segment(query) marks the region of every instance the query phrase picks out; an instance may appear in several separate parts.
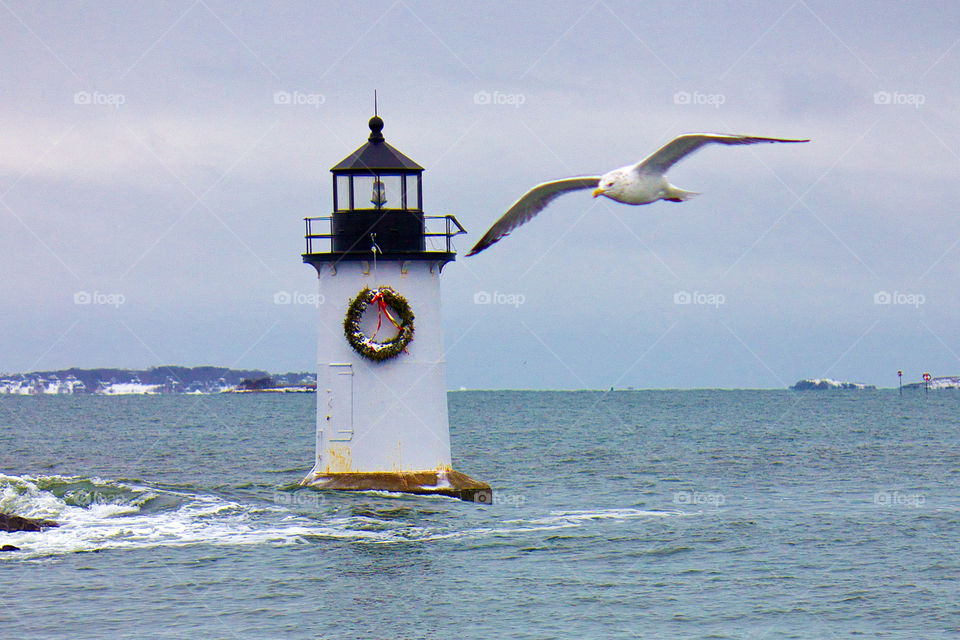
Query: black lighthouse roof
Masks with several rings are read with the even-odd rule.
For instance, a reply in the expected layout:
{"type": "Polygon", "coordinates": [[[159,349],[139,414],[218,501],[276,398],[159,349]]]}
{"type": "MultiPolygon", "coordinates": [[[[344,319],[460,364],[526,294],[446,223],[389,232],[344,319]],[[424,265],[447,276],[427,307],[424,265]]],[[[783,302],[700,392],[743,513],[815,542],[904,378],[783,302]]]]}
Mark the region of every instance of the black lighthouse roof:
{"type": "Polygon", "coordinates": [[[422,167],[386,142],[382,134],[383,120],[375,114],[369,121],[370,134],[366,143],[332,168],[333,215],[306,218],[306,250],[302,259],[320,269],[325,264],[335,265],[343,261],[393,260],[399,261],[424,260],[437,263],[441,266],[455,259],[455,251],[450,240],[465,231],[453,215],[425,215],[422,202],[422,167]]]}
{"type": "Polygon", "coordinates": [[[405,173],[424,171],[421,166],[385,141],[382,131],[384,124],[382,119],[376,115],[369,120],[370,135],[366,143],[336,165],[330,169],[333,173],[347,172],[356,174],[388,171],[405,173]]]}

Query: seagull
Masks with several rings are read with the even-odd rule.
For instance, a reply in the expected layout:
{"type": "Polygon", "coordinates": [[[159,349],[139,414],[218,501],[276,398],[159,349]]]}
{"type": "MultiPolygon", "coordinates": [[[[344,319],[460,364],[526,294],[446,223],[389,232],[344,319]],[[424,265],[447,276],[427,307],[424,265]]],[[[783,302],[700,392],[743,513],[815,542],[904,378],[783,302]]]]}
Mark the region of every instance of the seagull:
{"type": "Polygon", "coordinates": [[[772,138],[729,134],[703,133],[691,133],[678,136],[645,159],[635,164],[619,168],[600,176],[583,176],[566,178],[540,184],[531,189],[512,205],[508,211],[488,230],[466,256],[476,255],[500,240],[516,228],[529,221],[558,197],[568,192],[593,188],[592,197],[603,196],[624,204],[637,205],[649,204],[659,200],[682,202],[700,194],[683,190],[669,183],[665,175],[667,170],[682,159],[708,144],[747,145],[762,143],[802,143],[810,140],[772,138]]]}

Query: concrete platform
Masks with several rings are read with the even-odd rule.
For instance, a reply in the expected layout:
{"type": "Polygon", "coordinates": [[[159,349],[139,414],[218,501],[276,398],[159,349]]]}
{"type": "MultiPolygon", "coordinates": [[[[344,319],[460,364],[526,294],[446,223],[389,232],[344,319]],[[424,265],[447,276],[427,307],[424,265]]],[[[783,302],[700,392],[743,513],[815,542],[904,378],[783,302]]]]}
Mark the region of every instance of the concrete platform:
{"type": "Polygon", "coordinates": [[[365,491],[373,490],[426,495],[442,495],[481,504],[492,504],[492,489],[488,484],[475,480],[464,474],[453,470],[439,470],[435,471],[401,472],[383,472],[311,473],[301,481],[300,485],[322,490],[365,491]]]}

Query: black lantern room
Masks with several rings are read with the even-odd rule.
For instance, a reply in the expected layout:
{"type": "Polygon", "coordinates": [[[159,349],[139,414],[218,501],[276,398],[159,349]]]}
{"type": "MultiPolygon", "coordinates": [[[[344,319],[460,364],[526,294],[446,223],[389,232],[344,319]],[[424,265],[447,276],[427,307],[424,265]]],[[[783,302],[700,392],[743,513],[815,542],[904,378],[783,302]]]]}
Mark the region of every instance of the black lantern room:
{"type": "Polygon", "coordinates": [[[444,262],[455,259],[449,238],[465,231],[452,216],[424,216],[422,204],[422,167],[385,141],[383,134],[384,121],[376,115],[369,120],[370,134],[366,143],[333,167],[333,214],[326,218],[307,218],[307,252],[304,256],[304,262],[351,259],[370,259],[373,253],[384,259],[439,259],[444,262]],[[446,220],[445,232],[440,233],[428,232],[427,223],[431,220],[446,220]],[[313,240],[329,240],[329,251],[316,251],[313,240]],[[329,233],[314,233],[317,224],[329,221],[329,233]]]}

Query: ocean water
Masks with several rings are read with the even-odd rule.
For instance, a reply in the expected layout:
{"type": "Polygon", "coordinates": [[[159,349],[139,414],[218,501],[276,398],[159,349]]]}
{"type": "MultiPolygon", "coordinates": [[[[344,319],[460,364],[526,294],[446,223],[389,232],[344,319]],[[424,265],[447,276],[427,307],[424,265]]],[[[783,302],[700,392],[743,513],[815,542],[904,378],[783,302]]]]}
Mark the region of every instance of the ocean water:
{"type": "Polygon", "coordinates": [[[447,499],[368,493],[323,493],[294,487],[312,461],[314,395],[238,395],[173,397],[0,397],[0,511],[57,519],[64,526],[41,533],[0,533],[0,542],[23,550],[0,554],[0,638],[445,638],[959,638],[960,630],[960,393],[834,392],[738,391],[458,392],[449,394],[455,467],[494,486],[497,502],[488,507],[447,499]]]}

